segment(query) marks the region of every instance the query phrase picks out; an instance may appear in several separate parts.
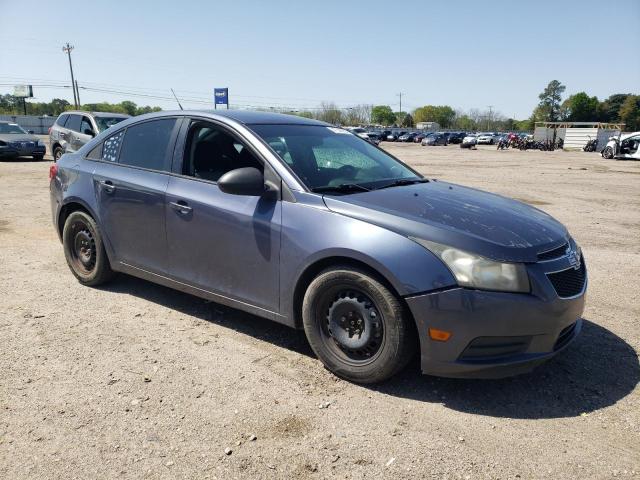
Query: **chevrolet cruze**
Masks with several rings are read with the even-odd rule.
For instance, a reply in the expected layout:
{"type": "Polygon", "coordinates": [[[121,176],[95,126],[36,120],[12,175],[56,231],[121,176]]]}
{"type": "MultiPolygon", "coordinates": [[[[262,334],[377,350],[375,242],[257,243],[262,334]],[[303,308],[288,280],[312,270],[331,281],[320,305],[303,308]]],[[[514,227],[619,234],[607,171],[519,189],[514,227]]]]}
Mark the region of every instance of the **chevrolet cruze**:
{"type": "Polygon", "coordinates": [[[442,376],[500,377],[528,371],[566,347],[580,332],[588,277],[581,250],[562,224],[536,208],[490,193],[427,178],[384,151],[348,131],[318,121],[272,113],[183,111],[145,115],[120,122],[50,167],[51,213],[71,271],[83,285],[94,286],[110,280],[115,272],[127,273],[303,330],[316,356],[335,374],[355,382],[379,382],[399,372],[419,349],[423,373],[442,376]]]}

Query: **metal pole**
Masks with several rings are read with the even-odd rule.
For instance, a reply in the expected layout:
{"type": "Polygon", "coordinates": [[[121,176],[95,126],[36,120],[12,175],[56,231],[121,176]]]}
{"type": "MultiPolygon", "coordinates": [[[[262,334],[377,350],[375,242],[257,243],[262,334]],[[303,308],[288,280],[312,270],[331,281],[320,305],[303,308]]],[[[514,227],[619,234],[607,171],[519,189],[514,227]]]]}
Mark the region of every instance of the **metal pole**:
{"type": "Polygon", "coordinates": [[[75,87],[77,98],[79,108],[81,105],[80,97],[79,93],[79,89],[77,79],[75,82],[75,87]]]}
{"type": "Polygon", "coordinates": [[[75,83],[73,71],[71,57],[71,51],[75,48],[68,43],[62,48],[63,52],[67,53],[68,57],[69,64],[71,76],[71,84],[73,92],[74,100],[74,105],[77,110],[79,108],[78,99],[76,93],[75,83]]]}
{"type": "Polygon", "coordinates": [[[24,113],[25,117],[27,115],[26,98],[27,97],[23,97],[23,105],[24,113]]]}

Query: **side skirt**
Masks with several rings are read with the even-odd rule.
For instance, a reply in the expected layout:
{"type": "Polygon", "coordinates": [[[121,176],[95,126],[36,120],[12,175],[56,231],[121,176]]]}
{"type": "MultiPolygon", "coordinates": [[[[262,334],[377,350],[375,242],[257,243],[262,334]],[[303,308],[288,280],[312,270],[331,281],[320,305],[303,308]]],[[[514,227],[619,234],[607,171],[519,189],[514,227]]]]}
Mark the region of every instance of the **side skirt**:
{"type": "Polygon", "coordinates": [[[261,317],[295,328],[294,322],[287,317],[278,313],[247,303],[237,300],[206,290],[139,268],[122,262],[118,262],[118,269],[113,269],[154,283],[156,283],[177,290],[202,298],[261,317]]]}

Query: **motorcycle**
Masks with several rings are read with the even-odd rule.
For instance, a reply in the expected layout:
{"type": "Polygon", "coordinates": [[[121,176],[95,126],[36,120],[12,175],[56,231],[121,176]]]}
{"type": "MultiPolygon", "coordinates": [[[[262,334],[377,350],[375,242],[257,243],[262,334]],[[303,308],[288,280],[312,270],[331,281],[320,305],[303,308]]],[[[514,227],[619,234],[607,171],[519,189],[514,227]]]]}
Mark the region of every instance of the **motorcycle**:
{"type": "Polygon", "coordinates": [[[598,143],[598,139],[592,139],[589,135],[589,139],[587,143],[583,148],[583,151],[588,152],[595,152],[597,148],[598,143]]]}

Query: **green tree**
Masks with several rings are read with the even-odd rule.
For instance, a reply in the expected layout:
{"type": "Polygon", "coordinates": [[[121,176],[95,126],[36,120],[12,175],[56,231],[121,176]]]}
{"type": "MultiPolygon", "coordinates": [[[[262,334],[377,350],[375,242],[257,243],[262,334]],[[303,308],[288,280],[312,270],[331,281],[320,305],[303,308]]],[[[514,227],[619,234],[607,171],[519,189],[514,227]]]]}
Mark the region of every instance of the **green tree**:
{"type": "Polygon", "coordinates": [[[396,117],[392,110],[390,106],[386,105],[376,105],[371,110],[371,122],[374,124],[382,125],[386,126],[391,125],[396,121],[396,117]]]}
{"type": "Polygon", "coordinates": [[[619,111],[620,121],[625,123],[625,131],[635,131],[640,130],[640,95],[628,95],[621,107],[619,111]]]}
{"type": "Polygon", "coordinates": [[[566,87],[557,80],[552,80],[539,96],[540,101],[534,113],[536,120],[541,121],[558,121],[560,118],[560,114],[562,95],[566,88],[566,87]]]}
{"type": "Polygon", "coordinates": [[[573,121],[598,121],[598,116],[599,102],[596,96],[590,97],[584,92],[580,92],[567,98],[562,105],[565,115],[566,120],[573,121]]]}
{"type": "Polygon", "coordinates": [[[437,122],[441,127],[446,128],[453,127],[456,115],[454,109],[447,105],[442,106],[426,105],[416,109],[413,114],[414,120],[417,122],[437,122]]]}
{"type": "Polygon", "coordinates": [[[620,110],[627,97],[631,96],[631,94],[613,94],[606,99],[600,103],[599,110],[599,120],[604,121],[613,122],[620,121],[620,110]]]}
{"type": "Polygon", "coordinates": [[[414,120],[412,116],[408,113],[407,112],[401,122],[401,126],[403,127],[412,128],[414,125],[414,120]]]}

